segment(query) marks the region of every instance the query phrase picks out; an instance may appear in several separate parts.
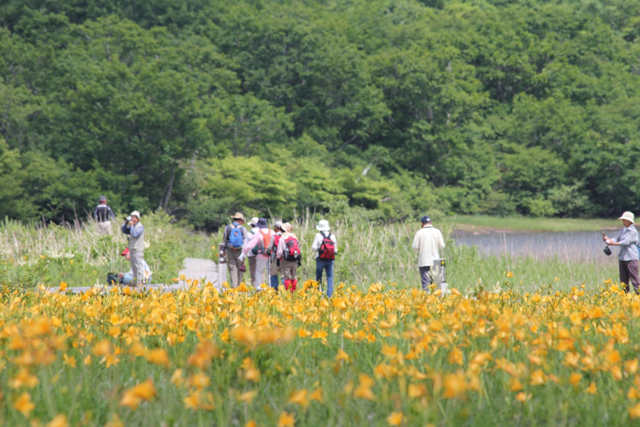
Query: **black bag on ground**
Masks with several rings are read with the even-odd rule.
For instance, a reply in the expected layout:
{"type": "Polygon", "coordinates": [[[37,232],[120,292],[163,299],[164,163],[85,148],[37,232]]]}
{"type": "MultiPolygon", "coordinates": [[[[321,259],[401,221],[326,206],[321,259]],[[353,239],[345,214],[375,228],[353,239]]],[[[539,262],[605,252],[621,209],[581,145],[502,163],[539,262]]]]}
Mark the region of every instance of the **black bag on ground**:
{"type": "Polygon", "coordinates": [[[107,283],[108,285],[115,286],[119,284],[119,278],[117,273],[108,273],[107,276],[107,283]]]}

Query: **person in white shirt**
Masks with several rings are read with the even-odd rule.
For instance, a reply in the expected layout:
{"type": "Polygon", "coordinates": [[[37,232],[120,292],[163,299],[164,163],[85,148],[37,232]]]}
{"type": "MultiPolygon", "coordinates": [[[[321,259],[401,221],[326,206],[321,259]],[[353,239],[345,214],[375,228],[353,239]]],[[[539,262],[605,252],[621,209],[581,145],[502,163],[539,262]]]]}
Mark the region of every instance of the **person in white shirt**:
{"type": "Polygon", "coordinates": [[[330,232],[330,226],[328,220],[320,220],[316,228],[320,232],[315,235],[311,248],[315,253],[316,265],[316,281],[320,284],[322,280],[323,269],[326,273],[327,279],[327,296],[331,298],[333,291],[333,271],[335,256],[338,252],[336,236],[330,232]]]}
{"type": "Polygon", "coordinates": [[[441,232],[437,229],[433,227],[431,219],[427,215],[421,218],[422,227],[415,235],[412,246],[414,251],[418,252],[418,264],[421,277],[422,286],[425,291],[429,291],[429,287],[431,283],[430,271],[434,260],[440,258],[439,251],[445,248],[445,244],[441,232]]]}
{"type": "MultiPolygon", "coordinates": [[[[251,280],[253,284],[256,280],[256,261],[255,254],[252,252],[247,253],[243,251],[249,260],[249,268],[251,280]]],[[[247,232],[248,239],[243,247],[243,250],[246,246],[249,241],[254,237],[258,229],[257,225],[259,218],[253,217],[249,223],[250,228],[247,232]]]]}

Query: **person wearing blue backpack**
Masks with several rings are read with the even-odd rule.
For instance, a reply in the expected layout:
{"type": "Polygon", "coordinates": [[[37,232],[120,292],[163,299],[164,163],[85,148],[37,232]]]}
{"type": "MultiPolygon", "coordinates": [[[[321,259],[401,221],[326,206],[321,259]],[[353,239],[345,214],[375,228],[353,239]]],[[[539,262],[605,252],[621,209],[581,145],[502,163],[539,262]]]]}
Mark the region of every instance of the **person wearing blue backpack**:
{"type": "Polygon", "coordinates": [[[242,254],[242,249],[245,243],[249,241],[247,231],[244,226],[245,219],[242,213],[238,212],[232,218],[233,222],[226,227],[223,235],[222,248],[227,261],[229,272],[229,282],[232,288],[238,287],[243,281],[243,274],[246,269],[244,262],[244,257],[242,254]]]}
{"type": "Polygon", "coordinates": [[[624,228],[620,232],[616,238],[610,238],[603,234],[603,239],[607,245],[620,247],[619,256],[619,264],[620,284],[624,283],[624,289],[629,294],[630,290],[629,284],[631,284],[637,294],[640,290],[639,263],[640,255],[638,245],[638,233],[634,225],[634,213],[627,211],[619,219],[623,222],[624,228]]]}

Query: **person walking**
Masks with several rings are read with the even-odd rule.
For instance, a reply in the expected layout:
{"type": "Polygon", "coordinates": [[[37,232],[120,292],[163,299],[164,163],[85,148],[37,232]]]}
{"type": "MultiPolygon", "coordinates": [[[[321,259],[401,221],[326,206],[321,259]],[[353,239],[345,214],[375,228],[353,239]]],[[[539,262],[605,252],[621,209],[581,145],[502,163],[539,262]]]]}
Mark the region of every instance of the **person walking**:
{"type": "Polygon", "coordinates": [[[115,219],[115,215],[112,210],[107,204],[107,200],[105,196],[100,196],[98,206],[95,208],[93,216],[96,221],[99,234],[112,234],[112,225],[111,221],[115,219]]]}
{"type": "Polygon", "coordinates": [[[284,231],[282,227],[283,227],[283,223],[280,221],[275,221],[273,229],[273,238],[267,247],[266,253],[269,257],[270,261],[269,270],[270,285],[276,292],[279,287],[279,272],[280,270],[279,261],[277,258],[277,249],[281,236],[284,231]]]}
{"type": "Polygon", "coordinates": [[[276,258],[279,260],[282,274],[284,279],[284,283],[285,289],[295,293],[297,286],[297,268],[301,263],[301,253],[297,236],[293,232],[293,226],[289,223],[285,223],[282,227],[284,231],[279,240],[277,248],[277,254],[276,258]]]}
{"type": "Polygon", "coordinates": [[[434,260],[440,258],[439,251],[445,248],[445,244],[441,233],[438,229],[434,228],[431,220],[429,216],[423,216],[421,219],[422,227],[415,235],[412,246],[413,250],[419,253],[418,264],[421,277],[422,288],[428,292],[431,282],[430,270],[434,260]]]}
{"type": "Polygon", "coordinates": [[[123,233],[129,237],[129,242],[128,247],[130,254],[131,269],[133,276],[132,287],[143,283],[145,279],[144,256],[144,251],[145,247],[144,242],[144,227],[140,222],[140,213],[134,210],[126,220],[121,229],[123,233]]]}
{"type": "Polygon", "coordinates": [[[232,224],[225,227],[222,244],[223,256],[226,256],[229,273],[229,280],[232,288],[238,287],[243,281],[243,274],[246,269],[244,265],[244,257],[241,259],[243,245],[248,241],[247,231],[244,226],[245,220],[243,213],[237,212],[232,218],[232,224]]]}
{"type": "Polygon", "coordinates": [[[311,248],[315,253],[316,265],[316,281],[320,284],[322,281],[323,270],[326,272],[327,280],[327,296],[331,298],[333,291],[333,273],[335,256],[338,252],[337,245],[337,240],[334,234],[330,233],[330,226],[328,220],[321,220],[315,228],[320,232],[315,235],[311,248]]]}
{"type": "Polygon", "coordinates": [[[275,235],[275,231],[269,230],[267,222],[265,218],[260,218],[257,222],[257,231],[255,231],[254,236],[245,246],[242,252],[248,256],[253,253],[256,265],[255,276],[252,281],[254,289],[257,291],[261,290],[261,284],[264,283],[264,272],[269,266],[269,257],[267,254],[267,249],[270,245],[275,235]]]}
{"type": "Polygon", "coordinates": [[[603,234],[603,239],[609,246],[620,246],[619,257],[619,265],[620,283],[624,283],[624,289],[628,294],[630,290],[629,284],[633,284],[632,285],[636,294],[640,292],[639,264],[638,233],[634,224],[634,213],[627,211],[619,218],[622,222],[624,227],[619,233],[616,238],[610,238],[603,234]]]}
{"type": "MultiPolygon", "coordinates": [[[[242,259],[244,259],[245,255],[248,259],[251,284],[255,281],[256,275],[256,262],[255,253],[251,252],[245,254],[243,249],[242,259]]],[[[258,230],[257,225],[259,218],[253,217],[249,223],[250,230],[247,230],[247,240],[245,243],[245,247],[248,242],[252,240],[258,230]]]]}

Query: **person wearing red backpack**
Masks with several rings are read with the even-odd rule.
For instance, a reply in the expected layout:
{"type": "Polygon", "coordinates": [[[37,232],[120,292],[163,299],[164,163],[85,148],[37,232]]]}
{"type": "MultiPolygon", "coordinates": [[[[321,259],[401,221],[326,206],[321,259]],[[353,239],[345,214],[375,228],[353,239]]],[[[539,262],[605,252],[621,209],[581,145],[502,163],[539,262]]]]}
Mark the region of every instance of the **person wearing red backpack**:
{"type": "Polygon", "coordinates": [[[316,228],[320,232],[315,235],[311,248],[315,252],[316,264],[316,281],[320,284],[322,280],[323,269],[326,273],[327,279],[327,296],[331,298],[333,291],[333,271],[335,256],[338,252],[337,245],[337,239],[330,231],[329,221],[325,220],[320,220],[316,228]]]}
{"type": "Polygon", "coordinates": [[[255,275],[253,278],[253,285],[255,290],[257,291],[261,290],[261,285],[263,282],[264,272],[267,268],[269,264],[269,257],[267,254],[267,249],[274,237],[275,233],[271,230],[269,230],[266,219],[261,218],[257,220],[257,226],[254,232],[254,236],[245,246],[243,250],[245,255],[254,255],[256,267],[255,268],[255,275]]]}
{"type": "Polygon", "coordinates": [[[284,223],[283,228],[284,232],[279,239],[276,258],[280,261],[280,266],[284,280],[285,289],[294,292],[297,287],[297,268],[301,262],[301,253],[299,243],[296,235],[292,232],[293,226],[289,223],[284,223]]]}

